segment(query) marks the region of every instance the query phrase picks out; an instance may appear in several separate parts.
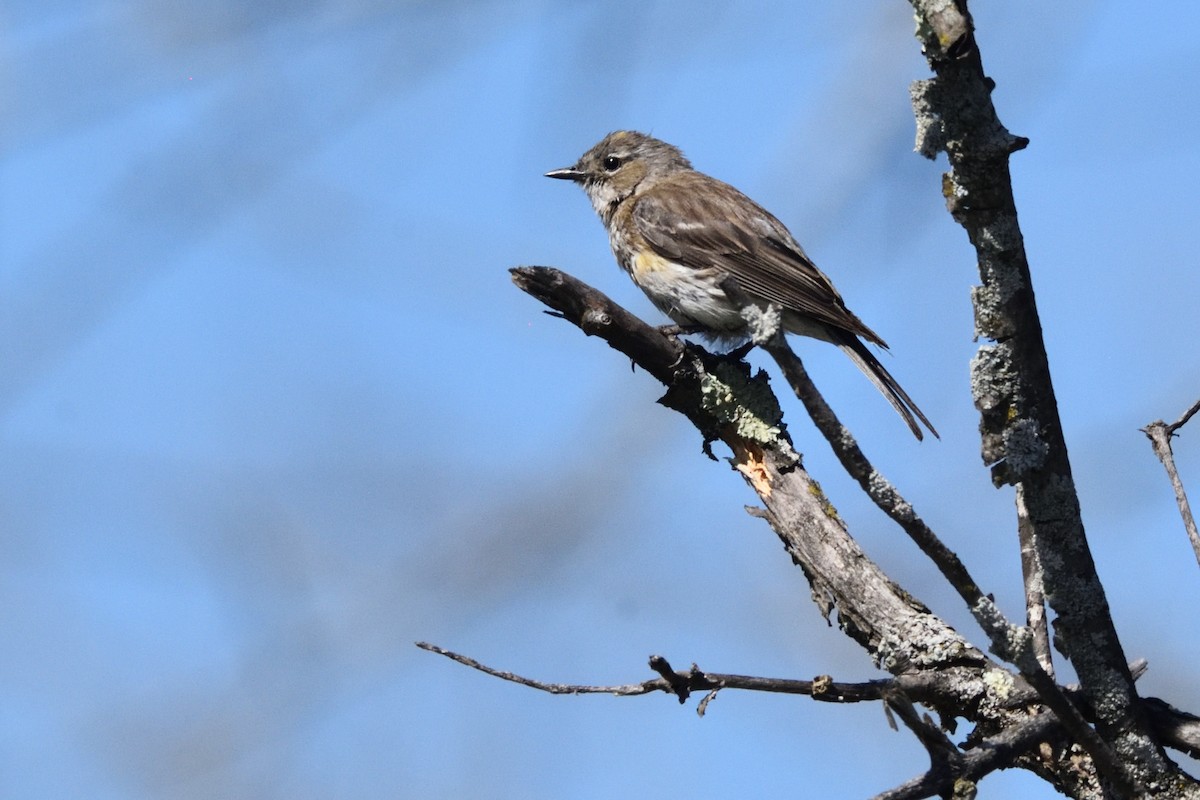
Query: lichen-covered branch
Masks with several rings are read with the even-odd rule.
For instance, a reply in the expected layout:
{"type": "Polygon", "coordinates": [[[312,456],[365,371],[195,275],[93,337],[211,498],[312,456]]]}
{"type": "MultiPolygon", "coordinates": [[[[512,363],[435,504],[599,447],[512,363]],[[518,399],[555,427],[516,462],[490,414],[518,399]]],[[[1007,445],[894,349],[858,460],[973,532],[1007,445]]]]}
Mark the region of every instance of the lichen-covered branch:
{"type": "Polygon", "coordinates": [[[981,283],[973,293],[977,333],[986,340],[972,363],[972,389],[981,417],[982,452],[997,485],[1013,484],[1028,520],[1027,532],[1043,572],[1045,597],[1057,617],[1057,632],[1069,653],[1095,717],[1097,733],[1119,756],[1122,775],[1109,775],[1118,794],[1128,795],[1134,785],[1149,793],[1179,788],[1180,772],[1166,758],[1141,708],[1086,539],[1051,378],[1029,268],[1013,198],[1008,158],[1029,143],[1005,130],[990,99],[993,82],[985,75],[965,0],[910,0],[916,13],[918,37],[936,78],[915,82],[912,93],[918,131],[917,150],[931,158],[944,151],[951,165],[943,180],[943,193],[952,216],[964,227],[976,252],[981,283]]]}

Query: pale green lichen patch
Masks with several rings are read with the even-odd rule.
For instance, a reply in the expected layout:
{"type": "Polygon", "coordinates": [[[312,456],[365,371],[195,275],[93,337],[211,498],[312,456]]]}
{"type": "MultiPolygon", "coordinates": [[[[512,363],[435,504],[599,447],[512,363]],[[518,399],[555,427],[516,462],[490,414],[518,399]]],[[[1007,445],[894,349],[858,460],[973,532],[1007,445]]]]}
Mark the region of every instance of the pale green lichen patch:
{"type": "Polygon", "coordinates": [[[1012,675],[1006,671],[999,669],[989,669],[984,672],[982,677],[984,685],[988,688],[990,694],[1001,702],[1007,699],[1013,690],[1015,685],[1012,675]]]}
{"type": "Polygon", "coordinates": [[[738,436],[774,448],[790,447],[783,435],[782,412],[762,373],[750,380],[734,363],[719,362],[712,372],[706,371],[700,377],[701,407],[722,422],[732,425],[738,436]]]}
{"type": "Polygon", "coordinates": [[[991,412],[1011,402],[1016,390],[1015,382],[1012,371],[1012,357],[1009,345],[997,343],[982,345],[970,362],[971,391],[977,408],[984,412],[991,412]]]}

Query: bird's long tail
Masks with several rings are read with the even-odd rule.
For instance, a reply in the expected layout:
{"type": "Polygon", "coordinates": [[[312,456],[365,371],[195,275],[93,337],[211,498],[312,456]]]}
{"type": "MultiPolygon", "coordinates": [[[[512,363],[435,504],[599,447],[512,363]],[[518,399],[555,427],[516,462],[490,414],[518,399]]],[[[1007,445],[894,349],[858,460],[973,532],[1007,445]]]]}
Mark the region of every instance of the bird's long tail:
{"type": "Polygon", "coordinates": [[[884,396],[901,416],[918,440],[923,439],[923,433],[917,422],[918,418],[936,439],[941,437],[924,414],[878,359],[857,336],[847,332],[840,332],[836,343],[850,358],[871,382],[884,396]]]}

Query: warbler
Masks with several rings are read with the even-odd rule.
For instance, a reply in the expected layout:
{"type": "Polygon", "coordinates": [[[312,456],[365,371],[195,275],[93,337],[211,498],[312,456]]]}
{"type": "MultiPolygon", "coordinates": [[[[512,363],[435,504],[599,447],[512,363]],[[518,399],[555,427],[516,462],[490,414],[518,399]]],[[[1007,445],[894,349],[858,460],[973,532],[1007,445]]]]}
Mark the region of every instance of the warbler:
{"type": "Polygon", "coordinates": [[[899,413],[918,440],[924,438],[917,419],[938,437],[931,423],[862,340],[886,349],[886,342],[848,309],[838,291],[778,219],[733,186],[695,170],[678,147],[636,131],[616,131],[603,138],[572,166],[545,173],[547,177],[572,181],[581,185],[605,225],[616,260],[657,307],[685,330],[696,330],[717,341],[734,342],[750,339],[748,320],[743,311],[748,303],[779,308],[783,330],[833,343],[843,350],[899,413]]]}

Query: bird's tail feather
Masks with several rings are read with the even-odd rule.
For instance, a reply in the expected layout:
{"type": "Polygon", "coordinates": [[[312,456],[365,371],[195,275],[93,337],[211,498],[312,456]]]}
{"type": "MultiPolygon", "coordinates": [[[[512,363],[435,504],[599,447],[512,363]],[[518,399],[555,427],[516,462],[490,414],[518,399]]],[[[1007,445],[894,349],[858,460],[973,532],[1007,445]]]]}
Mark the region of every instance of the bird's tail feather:
{"type": "Polygon", "coordinates": [[[935,437],[940,439],[939,434],[923,413],[873,353],[853,334],[843,333],[835,343],[845,352],[871,382],[891,404],[904,420],[918,440],[924,439],[917,418],[935,437]]]}

